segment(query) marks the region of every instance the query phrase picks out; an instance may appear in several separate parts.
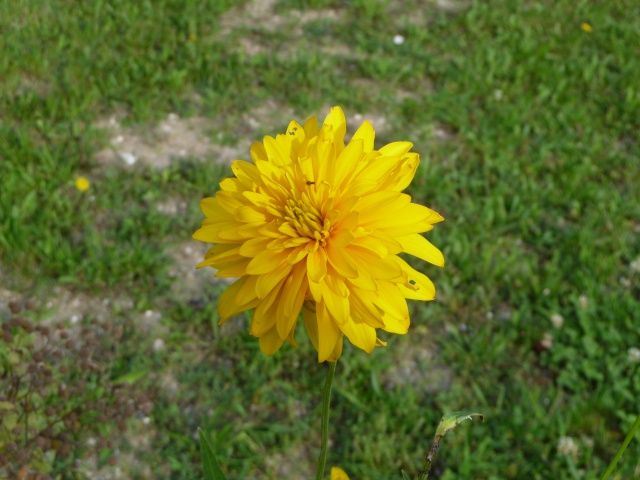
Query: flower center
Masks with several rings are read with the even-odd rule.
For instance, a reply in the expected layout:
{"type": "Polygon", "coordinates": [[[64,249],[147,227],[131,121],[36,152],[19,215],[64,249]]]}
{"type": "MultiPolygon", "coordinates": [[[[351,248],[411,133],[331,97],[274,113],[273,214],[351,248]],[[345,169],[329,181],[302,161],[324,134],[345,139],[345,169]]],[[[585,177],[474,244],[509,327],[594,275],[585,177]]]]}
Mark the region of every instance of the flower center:
{"type": "Polygon", "coordinates": [[[330,235],[331,227],[331,222],[327,219],[323,219],[319,211],[308,202],[302,200],[288,199],[285,208],[285,220],[288,221],[301,237],[307,237],[316,241],[317,246],[325,246],[330,235]]]}

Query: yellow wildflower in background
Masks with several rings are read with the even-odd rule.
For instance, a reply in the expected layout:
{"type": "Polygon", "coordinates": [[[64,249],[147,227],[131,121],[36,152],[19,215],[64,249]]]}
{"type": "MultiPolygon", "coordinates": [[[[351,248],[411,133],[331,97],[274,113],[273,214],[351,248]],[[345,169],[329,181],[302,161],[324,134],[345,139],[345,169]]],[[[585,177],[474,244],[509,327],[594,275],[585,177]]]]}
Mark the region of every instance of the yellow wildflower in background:
{"type": "Polygon", "coordinates": [[[592,26],[588,23],[583,23],[581,24],[581,28],[584,32],[588,33],[591,33],[593,30],[592,26]]]}
{"type": "Polygon", "coordinates": [[[376,335],[377,329],[399,334],[407,333],[410,321],[406,299],[427,301],[435,299],[435,287],[431,281],[397,255],[404,252],[440,266],[445,265],[442,253],[421,235],[443,219],[437,212],[412,202],[409,195],[401,193],[413,179],[420,159],[410,142],[394,142],[374,151],[374,128],[366,120],[345,147],[346,120],[342,109],[334,106],[320,129],[314,116],[302,126],[292,120],[285,134],[264,137],[264,143],[254,143],[249,150],[254,163],[238,160],[231,164],[236,177],[223,180],[215,197],[202,199],[201,206],[206,218],[193,238],[214,244],[198,267],[213,266],[218,277],[241,277],[220,296],[218,307],[221,323],[246,310],[255,309],[249,333],[259,338],[261,351],[272,356],[286,340],[295,347],[294,332],[301,309],[304,325],[321,361],[335,361],[341,355],[344,335],[355,345],[369,353],[377,346],[386,345],[376,335]]]}
{"type": "Polygon", "coordinates": [[[348,475],[341,468],[337,467],[332,467],[330,476],[330,480],[350,480],[348,475]]]}
{"type": "Polygon", "coordinates": [[[89,189],[90,187],[90,182],[87,178],[83,177],[78,177],[75,182],[75,185],[78,190],[83,192],[89,189]]]}

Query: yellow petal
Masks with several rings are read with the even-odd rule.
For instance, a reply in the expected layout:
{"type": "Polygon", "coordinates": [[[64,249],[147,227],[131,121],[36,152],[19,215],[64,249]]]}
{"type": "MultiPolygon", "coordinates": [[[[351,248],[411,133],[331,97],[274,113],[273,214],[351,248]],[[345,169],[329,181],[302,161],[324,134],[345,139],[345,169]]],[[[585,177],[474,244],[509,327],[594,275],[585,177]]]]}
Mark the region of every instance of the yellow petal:
{"type": "Polygon", "coordinates": [[[262,184],[262,181],[260,173],[256,166],[253,164],[245,161],[239,160],[234,160],[231,165],[232,170],[238,179],[242,182],[247,185],[251,185],[255,184],[258,185],[262,184]]]}
{"type": "Polygon", "coordinates": [[[239,249],[239,254],[246,257],[252,258],[263,252],[272,239],[259,236],[245,241],[239,249]]]}
{"type": "Polygon", "coordinates": [[[373,126],[369,121],[365,120],[361,126],[357,129],[353,136],[351,140],[352,141],[360,139],[363,141],[363,150],[366,154],[372,151],[374,147],[375,132],[373,126]]]}
{"type": "Polygon", "coordinates": [[[277,142],[275,138],[268,136],[264,136],[264,147],[266,151],[269,162],[274,165],[279,167],[287,165],[292,162],[288,151],[286,150],[281,142],[277,142]]]}
{"type": "Polygon", "coordinates": [[[382,155],[389,156],[402,156],[408,152],[414,145],[410,142],[398,141],[400,142],[393,142],[382,147],[379,151],[382,155]]]}
{"type": "Polygon", "coordinates": [[[419,154],[412,152],[410,152],[403,158],[393,170],[380,188],[397,191],[402,191],[410,184],[414,177],[418,167],[420,159],[419,154]]]}
{"type": "Polygon", "coordinates": [[[316,312],[312,311],[307,308],[303,306],[302,311],[303,322],[308,335],[311,342],[316,350],[318,350],[318,325],[317,321],[316,312]]]}
{"type": "Polygon", "coordinates": [[[205,216],[208,217],[215,215],[217,215],[220,208],[217,199],[214,197],[208,197],[200,200],[200,207],[205,216]]]}
{"type": "Polygon", "coordinates": [[[389,218],[400,214],[411,201],[411,196],[397,192],[381,191],[366,196],[362,198],[355,208],[360,212],[359,217],[359,226],[367,226],[371,223],[379,224],[384,223],[389,218]]]}
{"type": "Polygon", "coordinates": [[[263,144],[259,142],[254,142],[250,148],[250,155],[255,164],[259,161],[268,161],[267,153],[263,144]]]}
{"type": "Polygon", "coordinates": [[[308,139],[317,136],[319,130],[317,118],[314,115],[305,122],[304,127],[305,137],[308,139]]]}
{"type": "Polygon", "coordinates": [[[364,323],[356,323],[351,320],[342,325],[339,326],[341,331],[346,335],[350,342],[368,353],[372,352],[376,343],[376,336],[375,329],[364,323]]]}
{"type": "Polygon", "coordinates": [[[284,282],[283,280],[275,288],[271,290],[265,298],[260,301],[254,312],[250,329],[250,333],[255,336],[261,336],[276,325],[277,315],[276,315],[279,303],[281,299],[281,288],[284,282]]]}
{"type": "Polygon", "coordinates": [[[274,270],[283,263],[285,263],[289,252],[285,250],[279,252],[270,250],[266,250],[253,257],[247,267],[247,274],[252,275],[260,275],[274,270]]]}
{"type": "Polygon", "coordinates": [[[327,246],[326,251],[328,260],[332,267],[342,276],[348,278],[356,278],[358,275],[358,271],[355,264],[346,252],[345,250],[336,246],[334,242],[330,241],[327,246]]]}
{"type": "Polygon", "coordinates": [[[245,198],[239,192],[221,191],[217,191],[216,198],[217,202],[223,209],[232,214],[234,214],[237,209],[244,206],[247,202],[245,198]]]}
{"type": "Polygon", "coordinates": [[[405,334],[410,324],[408,307],[405,298],[399,288],[395,284],[388,282],[379,282],[379,286],[381,293],[377,298],[373,300],[374,304],[378,306],[384,314],[382,319],[385,324],[385,330],[392,333],[405,334]]]}
{"type": "Polygon", "coordinates": [[[318,333],[318,361],[322,362],[328,359],[334,350],[335,347],[338,340],[342,334],[337,325],[328,312],[324,304],[321,303],[316,305],[317,312],[316,313],[318,333]]]}
{"type": "Polygon", "coordinates": [[[391,259],[394,257],[381,258],[367,250],[356,246],[350,245],[345,249],[358,266],[359,272],[365,272],[375,280],[379,279],[393,281],[404,281],[404,276],[400,267],[391,259]]]}
{"type": "Polygon", "coordinates": [[[441,251],[425,238],[421,235],[416,233],[407,236],[397,237],[398,243],[399,241],[402,246],[403,251],[440,267],[444,267],[445,262],[444,257],[441,251]]]}
{"type": "Polygon", "coordinates": [[[328,182],[336,186],[341,186],[344,182],[350,178],[357,166],[361,158],[364,147],[364,141],[361,139],[352,139],[347,146],[335,160],[335,166],[330,166],[335,172],[333,179],[328,179],[328,182]]]}
{"type": "Polygon", "coordinates": [[[344,113],[340,107],[336,106],[331,108],[330,112],[325,119],[323,123],[323,130],[327,127],[329,128],[332,134],[331,139],[336,146],[338,155],[344,148],[344,136],[346,132],[346,119],[344,113]]]}
{"type": "Polygon", "coordinates": [[[251,302],[257,300],[256,286],[259,276],[245,276],[246,280],[240,290],[237,294],[235,301],[239,305],[251,302]]]}
{"type": "Polygon", "coordinates": [[[199,263],[196,267],[198,269],[203,267],[213,265],[217,263],[224,263],[230,261],[230,259],[236,259],[240,249],[236,244],[217,244],[208,250],[205,256],[205,260],[199,263]]]}
{"type": "Polygon", "coordinates": [[[309,278],[312,282],[318,283],[326,275],[327,271],[327,256],[324,248],[319,248],[314,252],[310,252],[307,256],[307,267],[309,278]]]}
{"type": "Polygon", "coordinates": [[[308,281],[306,277],[306,271],[304,267],[300,265],[296,265],[284,283],[282,291],[282,300],[279,305],[277,313],[278,319],[283,318],[287,318],[289,322],[297,320],[304,301],[307,294],[308,281]]]}
{"type": "Polygon", "coordinates": [[[215,265],[218,270],[215,274],[216,277],[240,277],[246,274],[246,270],[250,260],[246,258],[242,257],[231,262],[215,265]]]}
{"type": "Polygon", "coordinates": [[[341,468],[337,467],[332,467],[331,472],[330,480],[350,480],[347,474],[341,468]]]}
{"type": "Polygon", "coordinates": [[[377,293],[368,291],[351,286],[350,289],[351,294],[349,298],[350,302],[350,314],[353,320],[357,323],[365,323],[375,328],[383,328],[385,325],[382,319],[382,312],[374,305],[373,300],[377,297],[377,293]]]}
{"type": "Polygon", "coordinates": [[[405,298],[424,301],[430,301],[435,299],[436,291],[435,287],[432,281],[425,275],[412,268],[409,264],[395,255],[394,260],[396,261],[407,276],[408,281],[411,285],[411,288],[401,284],[398,285],[405,298]]]}
{"type": "Polygon", "coordinates": [[[244,311],[255,307],[259,301],[257,298],[250,302],[238,305],[236,302],[236,298],[240,290],[248,279],[246,277],[241,278],[230,286],[223,292],[218,301],[218,306],[217,308],[220,319],[220,325],[233,316],[244,311]]]}
{"type": "Polygon", "coordinates": [[[271,356],[275,354],[280,348],[285,341],[279,337],[276,328],[273,328],[267,332],[259,337],[259,343],[261,351],[267,356],[271,356]]]}
{"type": "Polygon", "coordinates": [[[266,222],[267,218],[264,212],[261,212],[252,206],[242,206],[234,211],[235,219],[239,221],[239,222],[250,223],[266,222]]]}
{"type": "Polygon", "coordinates": [[[256,292],[259,298],[264,298],[267,294],[270,291],[284,278],[291,272],[292,266],[286,262],[275,269],[259,276],[256,286],[256,292]]]}
{"type": "Polygon", "coordinates": [[[323,302],[327,309],[338,324],[343,324],[349,319],[349,310],[348,291],[344,283],[338,278],[329,275],[325,277],[326,281],[327,287],[323,289],[322,294],[323,302]]]}

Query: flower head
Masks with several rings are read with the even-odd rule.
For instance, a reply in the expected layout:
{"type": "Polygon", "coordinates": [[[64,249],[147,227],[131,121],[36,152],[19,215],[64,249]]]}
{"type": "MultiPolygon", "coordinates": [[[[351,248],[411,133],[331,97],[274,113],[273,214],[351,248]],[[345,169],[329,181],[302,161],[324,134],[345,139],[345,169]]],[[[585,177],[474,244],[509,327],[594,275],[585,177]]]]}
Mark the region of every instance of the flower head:
{"type": "Polygon", "coordinates": [[[370,354],[375,346],[386,345],[376,335],[376,329],[405,334],[409,326],[409,312],[406,299],[427,301],[435,299],[435,288],[431,281],[397,255],[404,252],[440,266],[445,265],[442,253],[421,235],[443,219],[437,212],[412,202],[409,195],[401,193],[411,182],[419,162],[418,154],[410,151],[412,143],[396,142],[374,150],[374,128],[366,120],[345,147],[346,120],[342,109],[334,106],[320,129],[314,116],[302,126],[292,120],[285,134],[264,137],[264,143],[254,143],[250,150],[253,163],[237,160],[231,164],[236,177],[223,180],[215,197],[202,199],[201,206],[206,218],[193,238],[214,244],[198,267],[213,266],[218,277],[240,277],[220,297],[218,307],[221,323],[241,312],[255,308],[249,333],[259,338],[261,350],[268,355],[274,354],[286,340],[296,347],[294,332],[300,311],[309,337],[317,351],[319,361],[334,361],[341,355],[343,336],[370,354]]]}
{"type": "Polygon", "coordinates": [[[588,23],[587,24],[586,22],[581,24],[581,28],[584,32],[589,33],[590,33],[593,31],[593,27],[588,23]]]}
{"type": "Polygon", "coordinates": [[[83,192],[89,189],[90,187],[90,182],[87,178],[83,177],[78,177],[75,182],[75,186],[78,190],[83,192]]]}
{"type": "Polygon", "coordinates": [[[330,480],[350,480],[348,476],[345,471],[338,467],[332,467],[330,474],[330,480]]]}

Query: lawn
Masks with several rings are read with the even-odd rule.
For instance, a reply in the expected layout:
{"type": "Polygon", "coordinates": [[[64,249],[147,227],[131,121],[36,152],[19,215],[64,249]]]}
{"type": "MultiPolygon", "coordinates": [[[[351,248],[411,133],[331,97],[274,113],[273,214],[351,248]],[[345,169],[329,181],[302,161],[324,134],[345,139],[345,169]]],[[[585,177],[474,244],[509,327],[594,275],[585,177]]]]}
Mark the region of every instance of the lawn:
{"type": "MultiPolygon", "coordinates": [[[[297,350],[286,346],[273,357],[265,357],[248,331],[248,315],[217,326],[216,300],[228,284],[196,266],[207,249],[190,237],[203,219],[198,200],[216,193],[219,181],[231,175],[230,159],[249,159],[250,143],[284,131],[290,120],[325,115],[333,105],[343,106],[351,133],[367,118],[376,128],[376,148],[396,140],[411,140],[422,161],[408,194],[446,217],[427,237],[445,253],[445,269],[415,262],[437,285],[437,301],[411,305],[412,326],[406,336],[387,335],[388,346],[369,355],[348,344],[338,364],[332,407],[329,465],[340,465],[354,479],[401,479],[400,469],[417,474],[443,412],[468,409],[484,413],[485,423],[466,422],[445,437],[431,477],[442,479],[600,479],[640,411],[640,7],[635,1],[490,1],[180,0],[134,1],[19,0],[0,4],[0,394],[0,475],[26,475],[28,466],[57,478],[202,479],[196,428],[206,430],[230,479],[312,479],[320,443],[320,387],[327,371],[300,327],[297,350]],[[85,191],[75,186],[79,176],[91,183],[85,191]]],[[[617,479],[640,478],[640,439],[633,440],[618,466],[617,479]]]]}

